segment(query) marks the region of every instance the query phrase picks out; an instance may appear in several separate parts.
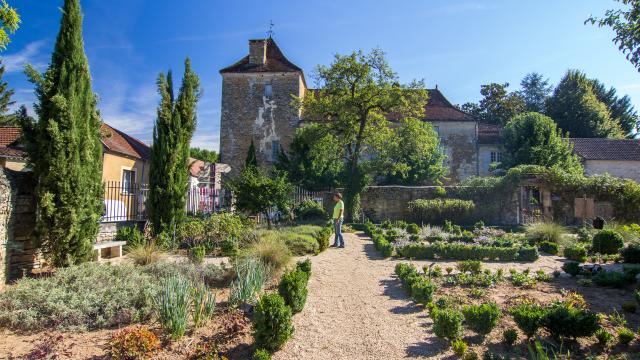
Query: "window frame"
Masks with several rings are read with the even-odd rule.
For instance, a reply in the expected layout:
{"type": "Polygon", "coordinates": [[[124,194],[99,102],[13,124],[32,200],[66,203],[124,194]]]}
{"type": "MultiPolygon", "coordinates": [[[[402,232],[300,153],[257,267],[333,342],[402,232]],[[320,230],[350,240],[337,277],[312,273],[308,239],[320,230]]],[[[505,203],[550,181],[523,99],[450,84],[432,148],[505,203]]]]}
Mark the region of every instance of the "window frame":
{"type": "Polygon", "coordinates": [[[273,98],[273,85],[270,83],[266,83],[264,86],[264,90],[263,94],[266,100],[272,100],[273,98]]]}
{"type": "Polygon", "coordinates": [[[121,170],[121,177],[120,189],[122,194],[127,194],[127,195],[132,193],[133,192],[129,191],[136,183],[137,176],[137,172],[135,168],[127,167],[122,167],[121,170]],[[129,183],[128,187],[125,187],[125,173],[129,173],[129,183]]]}

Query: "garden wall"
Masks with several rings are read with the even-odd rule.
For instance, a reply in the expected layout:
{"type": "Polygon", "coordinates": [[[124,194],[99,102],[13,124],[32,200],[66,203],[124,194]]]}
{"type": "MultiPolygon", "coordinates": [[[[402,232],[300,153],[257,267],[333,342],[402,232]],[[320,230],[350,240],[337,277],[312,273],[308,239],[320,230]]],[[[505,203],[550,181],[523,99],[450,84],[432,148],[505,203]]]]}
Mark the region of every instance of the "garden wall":
{"type": "Polygon", "coordinates": [[[13,171],[0,168],[0,288],[5,283],[29,273],[34,269],[40,267],[42,259],[38,250],[34,245],[32,234],[35,224],[35,202],[34,193],[35,183],[31,173],[13,171]]]}

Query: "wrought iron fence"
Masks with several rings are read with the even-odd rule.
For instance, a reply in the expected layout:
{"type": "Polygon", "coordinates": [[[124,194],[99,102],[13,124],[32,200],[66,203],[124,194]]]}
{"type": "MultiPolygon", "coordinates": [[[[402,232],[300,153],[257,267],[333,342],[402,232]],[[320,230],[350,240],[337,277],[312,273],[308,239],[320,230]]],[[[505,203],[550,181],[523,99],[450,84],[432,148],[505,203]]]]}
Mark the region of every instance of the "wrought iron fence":
{"type": "Polygon", "coordinates": [[[324,192],[318,191],[319,192],[310,191],[303,189],[299,187],[294,187],[292,195],[292,199],[294,206],[308,200],[312,200],[318,202],[322,207],[323,205],[324,192]]]}

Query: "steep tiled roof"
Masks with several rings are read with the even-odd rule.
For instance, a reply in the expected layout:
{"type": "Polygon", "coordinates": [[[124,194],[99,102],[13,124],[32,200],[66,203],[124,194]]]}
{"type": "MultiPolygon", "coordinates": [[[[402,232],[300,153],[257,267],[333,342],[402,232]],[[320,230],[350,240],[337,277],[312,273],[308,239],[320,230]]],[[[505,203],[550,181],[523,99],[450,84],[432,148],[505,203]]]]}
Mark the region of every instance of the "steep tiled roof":
{"type": "Polygon", "coordinates": [[[437,88],[428,90],[429,98],[425,111],[424,120],[431,121],[476,121],[472,116],[458,109],[449,102],[437,88]]]}
{"type": "Polygon", "coordinates": [[[586,160],[613,160],[636,161],[640,161],[640,140],[618,139],[588,138],[570,138],[574,145],[574,153],[586,160]]]}
{"type": "Polygon", "coordinates": [[[0,157],[9,158],[14,158],[23,159],[26,157],[26,153],[23,150],[11,147],[0,146],[0,157]]]}
{"type": "Polygon", "coordinates": [[[478,123],[478,144],[499,144],[501,140],[501,135],[502,127],[495,125],[482,123],[478,123]]]}
{"type": "Polygon", "coordinates": [[[150,155],[150,147],[140,140],[132,137],[121,131],[110,126],[105,123],[103,123],[101,127],[102,136],[102,142],[105,149],[118,153],[141,159],[149,159],[150,155]]]}
{"type": "Polygon", "coordinates": [[[265,64],[249,64],[249,54],[234,64],[221,70],[220,73],[244,73],[267,72],[302,72],[302,69],[291,62],[287,59],[272,38],[257,40],[250,40],[253,41],[267,41],[266,60],[265,64]]]}
{"type": "Polygon", "coordinates": [[[8,146],[16,142],[19,138],[21,134],[21,129],[18,127],[0,127],[0,146],[8,146]]]}

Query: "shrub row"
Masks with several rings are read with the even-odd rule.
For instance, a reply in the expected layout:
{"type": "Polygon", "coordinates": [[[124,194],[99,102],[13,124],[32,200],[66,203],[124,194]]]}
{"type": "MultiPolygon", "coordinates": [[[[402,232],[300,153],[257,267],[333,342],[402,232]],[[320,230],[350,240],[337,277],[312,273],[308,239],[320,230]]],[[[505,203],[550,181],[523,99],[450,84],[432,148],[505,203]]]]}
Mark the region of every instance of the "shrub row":
{"type": "Polygon", "coordinates": [[[436,286],[428,279],[418,273],[417,269],[412,264],[400,263],[395,266],[395,272],[402,284],[404,288],[411,296],[416,303],[426,305],[430,303],[436,290],[436,286]]]}
{"type": "Polygon", "coordinates": [[[379,251],[382,256],[386,258],[391,256],[393,252],[393,245],[388,241],[386,237],[379,233],[374,233],[372,237],[373,242],[375,247],[377,251],[379,251]]]}
{"type": "Polygon", "coordinates": [[[547,330],[550,334],[556,338],[564,337],[575,338],[592,336],[600,327],[595,313],[572,301],[565,300],[554,302],[544,307],[533,303],[524,303],[513,307],[510,311],[518,327],[530,338],[534,336],[541,327],[547,330]]]}
{"type": "Polygon", "coordinates": [[[461,260],[489,260],[512,261],[516,260],[523,261],[535,261],[538,257],[537,249],[534,247],[500,247],[466,244],[437,242],[430,244],[409,244],[401,248],[397,249],[398,254],[406,258],[421,259],[461,260]]]}
{"type": "Polygon", "coordinates": [[[468,222],[475,209],[475,204],[472,200],[452,199],[420,199],[409,202],[409,209],[415,221],[421,223],[442,223],[448,219],[457,219],[461,222],[468,222]]]}

